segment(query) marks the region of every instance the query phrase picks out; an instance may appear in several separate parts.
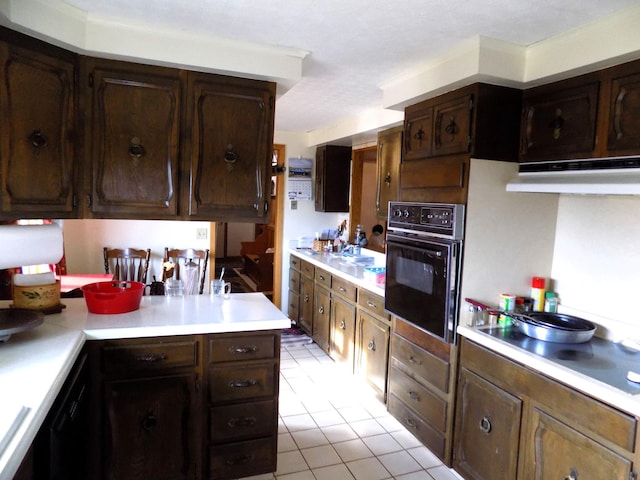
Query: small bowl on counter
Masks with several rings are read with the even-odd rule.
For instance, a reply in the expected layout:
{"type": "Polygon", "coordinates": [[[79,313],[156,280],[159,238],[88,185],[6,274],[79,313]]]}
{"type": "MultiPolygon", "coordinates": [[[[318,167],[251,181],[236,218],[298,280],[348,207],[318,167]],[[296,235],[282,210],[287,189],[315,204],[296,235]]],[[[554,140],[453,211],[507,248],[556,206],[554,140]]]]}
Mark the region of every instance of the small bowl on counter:
{"type": "Polygon", "coordinates": [[[81,287],[89,312],[99,314],[117,314],[131,312],[139,309],[142,297],[145,287],[144,283],[129,281],[110,281],[108,282],[98,282],[85,285],[81,287]]]}

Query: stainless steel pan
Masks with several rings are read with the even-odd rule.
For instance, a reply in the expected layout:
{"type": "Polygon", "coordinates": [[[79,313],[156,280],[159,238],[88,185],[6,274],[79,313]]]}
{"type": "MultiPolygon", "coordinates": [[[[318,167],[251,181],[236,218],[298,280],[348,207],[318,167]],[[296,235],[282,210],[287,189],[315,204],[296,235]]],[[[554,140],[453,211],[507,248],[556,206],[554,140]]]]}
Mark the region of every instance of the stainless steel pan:
{"type": "Polygon", "coordinates": [[[596,326],[592,323],[582,318],[564,314],[544,312],[531,312],[525,314],[508,313],[508,316],[512,318],[514,324],[520,331],[526,335],[543,341],[559,343],[581,343],[588,342],[593,336],[596,330],[596,326]]]}

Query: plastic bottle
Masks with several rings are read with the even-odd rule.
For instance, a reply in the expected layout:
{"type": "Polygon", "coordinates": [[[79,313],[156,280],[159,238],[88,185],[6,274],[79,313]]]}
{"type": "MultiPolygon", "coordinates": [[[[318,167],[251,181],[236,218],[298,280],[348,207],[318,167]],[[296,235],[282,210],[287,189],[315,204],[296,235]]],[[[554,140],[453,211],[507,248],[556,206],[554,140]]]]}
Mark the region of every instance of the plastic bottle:
{"type": "Polygon", "coordinates": [[[542,311],[544,307],[545,295],[545,278],[541,277],[533,277],[531,285],[531,296],[533,299],[533,311],[542,311]]]}
{"type": "Polygon", "coordinates": [[[557,311],[558,303],[558,299],[553,292],[546,292],[545,295],[544,311],[547,312],[556,313],[557,311]]]}

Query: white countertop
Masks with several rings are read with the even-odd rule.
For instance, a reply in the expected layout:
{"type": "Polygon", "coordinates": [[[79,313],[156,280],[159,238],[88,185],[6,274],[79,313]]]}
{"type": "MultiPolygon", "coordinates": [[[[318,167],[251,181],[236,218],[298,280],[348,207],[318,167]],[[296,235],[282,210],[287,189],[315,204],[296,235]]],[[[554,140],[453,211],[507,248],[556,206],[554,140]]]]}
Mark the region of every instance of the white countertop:
{"type": "MultiPolygon", "coordinates": [[[[117,315],[101,315],[89,313],[84,298],[62,299],[66,308],[59,314],[47,315],[43,324],[35,329],[11,335],[7,342],[0,343],[0,430],[16,424],[17,428],[0,454],[0,480],[11,479],[15,474],[66,379],[86,340],[236,332],[290,328],[290,320],[261,293],[234,293],[227,300],[213,299],[209,294],[179,297],[143,296],[139,310],[117,315]],[[21,411],[24,419],[14,422],[21,411]]],[[[8,308],[10,301],[2,301],[0,308],[8,308]]],[[[5,431],[0,431],[0,441],[2,447],[5,431]]]]}
{"type": "Polygon", "coordinates": [[[381,286],[369,281],[364,278],[364,270],[365,266],[386,267],[386,254],[363,248],[361,255],[373,257],[374,263],[360,265],[346,261],[338,254],[333,254],[316,252],[309,250],[301,250],[291,249],[290,254],[294,255],[328,271],[329,273],[337,275],[347,280],[356,285],[380,296],[384,298],[384,285],[381,286]]]}
{"type": "Polygon", "coordinates": [[[482,328],[477,328],[461,325],[456,329],[459,334],[484,346],[533,370],[565,384],[592,397],[635,416],[640,417],[640,394],[633,395],[612,387],[590,377],[553,362],[528,351],[514,346],[482,332],[482,328]]]}

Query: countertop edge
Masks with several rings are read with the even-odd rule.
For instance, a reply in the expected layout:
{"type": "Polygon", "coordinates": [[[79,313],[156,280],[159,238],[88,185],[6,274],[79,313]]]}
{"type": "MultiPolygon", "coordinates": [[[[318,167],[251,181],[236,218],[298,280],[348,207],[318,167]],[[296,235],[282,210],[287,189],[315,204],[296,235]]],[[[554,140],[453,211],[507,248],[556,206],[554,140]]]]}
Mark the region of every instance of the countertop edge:
{"type": "MultiPolygon", "coordinates": [[[[378,295],[384,298],[385,294],[384,286],[379,286],[350,274],[324,261],[325,258],[324,253],[309,254],[304,251],[294,249],[290,249],[288,253],[328,271],[329,273],[337,275],[359,287],[378,295]]],[[[367,250],[367,253],[377,258],[376,263],[385,255],[377,252],[367,250]]],[[[347,267],[351,269],[356,267],[347,267]]]]}
{"type": "Polygon", "coordinates": [[[508,344],[496,338],[484,333],[479,329],[463,325],[459,325],[457,329],[458,334],[510,359],[519,363],[526,367],[575,389],[588,396],[607,404],[612,407],[626,412],[640,418],[640,395],[633,395],[614,388],[590,377],[547,360],[535,354],[508,344]]]}

